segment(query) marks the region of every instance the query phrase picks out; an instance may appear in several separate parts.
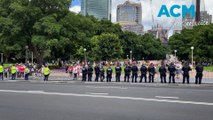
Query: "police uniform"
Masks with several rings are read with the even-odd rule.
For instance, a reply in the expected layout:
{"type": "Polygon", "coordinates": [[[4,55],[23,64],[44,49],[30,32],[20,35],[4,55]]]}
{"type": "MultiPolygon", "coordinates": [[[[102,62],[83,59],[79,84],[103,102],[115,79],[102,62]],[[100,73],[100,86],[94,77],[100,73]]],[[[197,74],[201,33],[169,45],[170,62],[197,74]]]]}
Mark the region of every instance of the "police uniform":
{"type": "Polygon", "coordinates": [[[138,72],[138,68],[135,64],[134,67],[133,65],[131,69],[132,71],[132,82],[137,82],[138,72]]]}
{"type": "Polygon", "coordinates": [[[112,73],[113,71],[111,67],[110,66],[107,70],[107,82],[111,82],[112,77],[112,73]]]}
{"type": "Polygon", "coordinates": [[[116,82],[120,82],[121,73],[122,69],[120,66],[118,66],[115,68],[116,74],[116,82]]]}
{"type": "Polygon", "coordinates": [[[196,69],[196,74],[195,78],[196,78],[195,84],[201,84],[202,83],[203,71],[203,66],[199,64],[200,65],[197,65],[195,69],[196,69]]]}
{"type": "Polygon", "coordinates": [[[130,66],[126,66],[124,70],[125,74],[124,78],[124,82],[129,82],[130,75],[131,71],[131,67],[130,66]]]}
{"type": "Polygon", "coordinates": [[[48,81],[48,80],[50,73],[50,69],[47,67],[45,67],[44,70],[44,81],[48,81]]]}
{"type": "Polygon", "coordinates": [[[87,72],[88,72],[86,67],[84,65],[82,68],[82,81],[86,81],[87,76],[87,72]]]}
{"type": "Polygon", "coordinates": [[[185,79],[187,79],[187,84],[189,84],[189,79],[190,75],[189,77],[189,71],[193,70],[188,66],[190,65],[186,65],[182,68],[183,74],[183,84],[185,84],[185,79]]]}
{"type": "Polygon", "coordinates": [[[141,73],[140,82],[141,83],[144,77],[145,81],[146,84],[147,81],[147,74],[146,76],[147,72],[147,67],[144,65],[142,65],[140,69],[141,73]]]}
{"type": "Polygon", "coordinates": [[[98,82],[100,73],[100,68],[97,64],[97,66],[95,66],[94,70],[95,68],[95,74],[96,76],[95,81],[98,82]]]}
{"type": "Polygon", "coordinates": [[[152,83],[150,82],[154,83],[155,69],[153,66],[149,66],[148,70],[149,74],[149,83],[152,83]]]}
{"type": "Polygon", "coordinates": [[[3,65],[0,65],[0,79],[3,80],[4,80],[4,69],[3,65]]]}
{"type": "Polygon", "coordinates": [[[92,82],[90,81],[92,81],[93,70],[92,66],[89,66],[88,69],[88,81],[92,82]]]}
{"type": "Polygon", "coordinates": [[[12,66],[11,68],[12,80],[15,80],[16,78],[16,74],[17,70],[15,66],[12,66]]]}
{"type": "Polygon", "coordinates": [[[162,83],[167,83],[166,78],[166,73],[167,71],[165,66],[163,64],[159,69],[160,76],[161,82],[162,83]]]}
{"type": "Polygon", "coordinates": [[[105,78],[105,71],[103,67],[101,67],[100,70],[100,78],[101,82],[103,82],[105,78]]]}
{"type": "Polygon", "coordinates": [[[171,64],[168,68],[169,74],[169,83],[171,83],[171,79],[174,84],[175,82],[175,70],[176,72],[175,66],[171,64]]]}

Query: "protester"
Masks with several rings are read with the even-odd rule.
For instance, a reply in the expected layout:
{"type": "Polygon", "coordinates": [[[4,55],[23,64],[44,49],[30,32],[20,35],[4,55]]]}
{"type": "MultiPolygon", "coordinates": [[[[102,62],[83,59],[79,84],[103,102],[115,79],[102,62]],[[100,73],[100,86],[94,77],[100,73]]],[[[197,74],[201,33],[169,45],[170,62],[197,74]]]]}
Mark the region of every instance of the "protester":
{"type": "Polygon", "coordinates": [[[179,62],[177,62],[175,66],[176,70],[176,78],[179,79],[180,79],[180,76],[182,72],[182,64],[179,62]]]}

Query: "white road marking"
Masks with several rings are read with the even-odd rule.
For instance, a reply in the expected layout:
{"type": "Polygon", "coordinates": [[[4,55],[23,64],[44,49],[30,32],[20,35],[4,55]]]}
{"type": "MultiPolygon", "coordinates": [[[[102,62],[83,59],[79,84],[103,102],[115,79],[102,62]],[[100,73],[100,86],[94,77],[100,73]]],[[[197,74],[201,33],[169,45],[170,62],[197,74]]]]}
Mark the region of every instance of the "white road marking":
{"type": "Polygon", "coordinates": [[[174,100],[158,99],[144,98],[128,97],[115,96],[111,96],[95,95],[81,94],[69,93],[65,93],[49,92],[36,91],[32,92],[27,91],[11,90],[0,90],[0,92],[9,93],[31,94],[46,95],[51,95],[66,96],[70,96],[83,97],[100,98],[114,99],[127,100],[144,101],[153,102],[157,102],[170,103],[174,103],[187,104],[198,105],[213,106],[213,103],[206,102],[202,102],[188,101],[174,100]]]}
{"type": "Polygon", "coordinates": [[[33,90],[31,91],[27,91],[25,92],[32,93],[43,93],[45,91],[39,90],[33,90]]]}
{"type": "Polygon", "coordinates": [[[156,98],[169,99],[179,99],[179,97],[175,97],[163,96],[155,96],[156,98]]]}
{"type": "Polygon", "coordinates": [[[110,93],[94,93],[86,92],[85,94],[98,95],[108,95],[110,93]]]}
{"type": "Polygon", "coordinates": [[[128,89],[124,87],[112,87],[100,86],[96,87],[98,86],[84,86],[90,88],[103,89],[128,89]]]}

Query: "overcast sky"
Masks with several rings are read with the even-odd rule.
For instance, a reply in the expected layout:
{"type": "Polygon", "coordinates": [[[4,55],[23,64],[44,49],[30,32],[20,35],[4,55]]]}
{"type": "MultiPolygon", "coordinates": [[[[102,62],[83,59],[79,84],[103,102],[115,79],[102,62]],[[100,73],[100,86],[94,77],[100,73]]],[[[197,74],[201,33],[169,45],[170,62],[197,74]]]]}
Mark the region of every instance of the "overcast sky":
{"type": "MultiPolygon", "coordinates": [[[[151,29],[152,25],[154,24],[152,21],[152,13],[153,13],[155,24],[158,23],[162,25],[163,25],[163,27],[168,29],[171,28],[172,30],[175,29],[181,29],[181,17],[179,18],[174,18],[160,17],[162,18],[157,17],[159,11],[162,5],[164,4],[168,6],[168,8],[173,5],[175,4],[182,5],[191,5],[193,1],[189,0],[129,0],[134,2],[141,3],[142,5],[142,24],[144,25],[145,29],[146,30],[151,29]]],[[[118,4],[123,4],[123,3],[128,0],[112,0],[112,22],[116,22],[116,9],[118,4]]],[[[80,12],[80,0],[74,0],[70,9],[72,11],[77,13],[80,12]]],[[[213,14],[213,0],[205,0],[205,9],[209,12],[207,13],[213,14]]],[[[177,10],[176,12],[178,12],[177,10]]]]}

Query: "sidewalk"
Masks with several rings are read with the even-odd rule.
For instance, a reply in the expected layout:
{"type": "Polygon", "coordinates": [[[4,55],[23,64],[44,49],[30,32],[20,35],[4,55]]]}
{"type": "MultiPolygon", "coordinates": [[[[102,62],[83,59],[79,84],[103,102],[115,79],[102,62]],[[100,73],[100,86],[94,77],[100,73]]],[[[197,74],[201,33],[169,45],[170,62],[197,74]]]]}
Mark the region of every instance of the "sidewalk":
{"type": "MultiPolygon", "coordinates": [[[[73,81],[73,78],[70,78],[68,73],[60,72],[53,72],[49,77],[49,81],[60,81],[58,82],[63,81],[61,82],[66,81],[64,82],[69,81],[73,81]]],[[[213,72],[204,72],[203,82],[202,80],[202,82],[206,84],[213,84],[213,72]]],[[[190,83],[194,84],[195,82],[195,75],[196,75],[195,71],[194,71],[190,73],[190,83]]],[[[30,80],[37,81],[43,81],[43,77],[30,77],[30,80]]],[[[155,83],[160,83],[160,78],[159,74],[156,74],[155,77],[155,83]]],[[[176,83],[182,83],[182,75],[180,79],[176,79],[176,83]]],[[[81,82],[82,79],[80,75],[77,80],[74,81],[78,81],[81,82]]],[[[122,74],[121,78],[121,82],[125,81],[124,80],[124,76],[122,74]]],[[[115,77],[113,74],[112,82],[115,82],[115,77]]],[[[15,81],[23,81],[23,77],[22,79],[19,78],[15,81]]],[[[93,79],[92,79],[94,83],[95,75],[94,73],[93,75],[93,79]]],[[[167,75],[167,81],[169,80],[168,77],[170,75],[167,75]]],[[[138,83],[140,79],[140,77],[138,77],[138,83]]],[[[131,83],[131,79],[130,77],[130,81],[131,83]]],[[[106,80],[107,79],[103,80],[106,81],[106,80]]],[[[4,79],[7,80],[9,79],[4,79]]]]}

